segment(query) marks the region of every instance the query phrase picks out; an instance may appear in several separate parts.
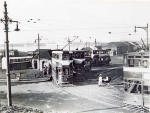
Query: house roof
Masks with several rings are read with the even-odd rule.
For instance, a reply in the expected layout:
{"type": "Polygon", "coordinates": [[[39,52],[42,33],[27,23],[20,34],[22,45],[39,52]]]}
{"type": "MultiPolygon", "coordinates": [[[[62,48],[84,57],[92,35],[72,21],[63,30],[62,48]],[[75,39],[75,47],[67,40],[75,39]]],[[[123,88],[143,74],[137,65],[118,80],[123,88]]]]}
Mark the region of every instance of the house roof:
{"type": "Polygon", "coordinates": [[[105,47],[109,48],[113,47],[117,47],[128,46],[134,46],[139,47],[139,44],[135,42],[131,42],[125,41],[127,42],[111,42],[104,46],[105,47]]]}
{"type": "MultiPolygon", "coordinates": [[[[43,59],[51,59],[50,50],[48,49],[40,49],[40,58],[43,59]]],[[[37,59],[39,54],[38,51],[39,50],[35,50],[34,52],[35,56],[34,54],[33,58],[37,59]]]]}

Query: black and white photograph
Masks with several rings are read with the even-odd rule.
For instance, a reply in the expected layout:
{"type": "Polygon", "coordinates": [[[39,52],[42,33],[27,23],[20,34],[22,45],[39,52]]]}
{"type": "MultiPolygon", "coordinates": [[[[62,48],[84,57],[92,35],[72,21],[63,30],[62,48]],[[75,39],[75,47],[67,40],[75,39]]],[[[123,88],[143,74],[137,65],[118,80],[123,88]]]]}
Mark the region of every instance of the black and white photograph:
{"type": "Polygon", "coordinates": [[[0,0],[0,113],[150,113],[150,0],[0,0]]]}

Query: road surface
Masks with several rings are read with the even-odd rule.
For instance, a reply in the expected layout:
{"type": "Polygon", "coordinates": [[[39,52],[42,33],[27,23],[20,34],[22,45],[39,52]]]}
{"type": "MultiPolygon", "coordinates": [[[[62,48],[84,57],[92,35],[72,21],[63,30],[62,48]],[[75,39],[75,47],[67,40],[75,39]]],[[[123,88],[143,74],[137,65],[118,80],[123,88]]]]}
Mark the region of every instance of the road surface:
{"type": "MultiPolygon", "coordinates": [[[[114,66],[105,66],[101,71],[101,68],[92,68],[95,72],[94,74],[90,73],[83,82],[75,83],[77,84],[72,86],[66,87],[55,87],[51,81],[45,82],[34,83],[22,84],[16,84],[12,86],[12,93],[13,103],[16,104],[33,107],[33,108],[37,108],[42,110],[46,113],[52,113],[50,112],[57,113],[141,113],[142,109],[138,106],[127,104],[126,105],[126,100],[124,100],[127,95],[126,95],[123,90],[123,86],[119,83],[121,83],[121,77],[118,72],[114,71],[113,72],[109,71],[110,76],[113,78],[111,84],[100,87],[97,84],[97,74],[104,71],[108,70],[117,69],[116,65],[114,66]]],[[[0,98],[1,102],[6,102],[6,86],[1,84],[0,89],[0,98]]]]}

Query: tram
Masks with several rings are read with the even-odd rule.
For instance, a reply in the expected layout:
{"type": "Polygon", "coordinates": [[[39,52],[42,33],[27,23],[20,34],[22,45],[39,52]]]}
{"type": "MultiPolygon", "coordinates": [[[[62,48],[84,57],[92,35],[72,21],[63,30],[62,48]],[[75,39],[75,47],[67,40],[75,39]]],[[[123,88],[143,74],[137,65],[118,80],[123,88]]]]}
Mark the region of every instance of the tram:
{"type": "MultiPolygon", "coordinates": [[[[31,56],[27,56],[25,57],[9,57],[10,70],[12,71],[17,70],[31,69],[32,67],[32,57],[31,56]]],[[[6,57],[3,57],[2,60],[2,69],[6,69],[6,57]]]]}
{"type": "Polygon", "coordinates": [[[92,62],[92,66],[106,65],[108,65],[110,63],[111,59],[107,51],[106,50],[102,50],[98,49],[99,50],[92,50],[91,53],[92,62]]]}
{"type": "MultiPolygon", "coordinates": [[[[33,70],[32,63],[32,56],[25,56],[23,57],[9,57],[9,66],[10,70],[11,78],[20,80],[21,79],[28,79],[28,80],[36,77],[34,76],[37,75],[38,71],[34,69],[33,70]]],[[[6,57],[3,57],[2,60],[2,67],[3,73],[5,69],[6,71],[6,57]]]]}
{"type": "Polygon", "coordinates": [[[130,100],[130,103],[138,105],[143,105],[141,106],[149,107],[150,105],[150,72],[150,53],[148,52],[140,51],[142,52],[134,52],[125,54],[123,60],[124,65],[123,67],[123,71],[124,77],[123,75],[124,86],[124,90],[128,96],[126,97],[128,97],[126,101],[128,103],[130,100]]]}
{"type": "Polygon", "coordinates": [[[58,50],[60,51],[52,51],[52,60],[51,58],[52,62],[51,60],[52,64],[52,78],[53,82],[57,85],[61,85],[59,86],[66,84],[72,84],[73,78],[73,68],[72,64],[73,66],[72,52],[66,51],[61,50],[63,51],[58,50]]]}
{"type": "Polygon", "coordinates": [[[73,59],[73,63],[74,71],[77,73],[81,73],[86,71],[90,71],[91,67],[91,59],[89,55],[89,51],[83,50],[73,50],[72,52],[73,56],[72,54],[73,59]]]}

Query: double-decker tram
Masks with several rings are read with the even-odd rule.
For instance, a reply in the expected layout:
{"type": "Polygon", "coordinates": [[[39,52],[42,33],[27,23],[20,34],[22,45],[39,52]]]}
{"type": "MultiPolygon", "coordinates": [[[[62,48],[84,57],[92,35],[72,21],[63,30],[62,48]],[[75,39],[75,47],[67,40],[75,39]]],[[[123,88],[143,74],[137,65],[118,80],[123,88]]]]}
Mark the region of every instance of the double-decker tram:
{"type": "Polygon", "coordinates": [[[125,99],[127,99],[126,102],[130,102],[129,101],[136,105],[141,105],[149,108],[150,106],[150,53],[148,52],[131,52],[133,53],[128,53],[124,55],[124,62],[123,71],[124,77],[123,75],[124,86],[124,90],[128,96],[129,97],[125,99]]]}
{"type": "Polygon", "coordinates": [[[93,66],[106,65],[110,63],[111,59],[107,51],[106,50],[102,50],[98,49],[99,50],[92,50],[91,52],[92,64],[93,66]]]}
{"type": "MultiPolygon", "coordinates": [[[[18,70],[31,69],[32,67],[32,57],[31,56],[28,56],[24,57],[9,57],[9,63],[10,69],[11,71],[18,70]]],[[[6,69],[6,57],[3,57],[2,60],[2,69],[6,69]]]]}
{"type": "Polygon", "coordinates": [[[73,68],[72,64],[73,66],[72,52],[67,51],[63,51],[64,50],[60,51],[53,51],[52,54],[52,77],[55,84],[58,85],[71,84],[73,80],[73,68]]]}
{"type": "Polygon", "coordinates": [[[83,50],[73,50],[72,53],[73,53],[72,58],[73,56],[73,63],[74,71],[77,73],[81,73],[87,71],[89,71],[91,68],[91,60],[89,56],[89,51],[83,50]]]}
{"type": "MultiPolygon", "coordinates": [[[[9,57],[9,66],[10,70],[11,78],[17,78],[19,81],[22,77],[22,79],[28,79],[35,78],[35,74],[37,73],[36,70],[35,71],[32,67],[32,56],[25,56],[23,57],[9,57]]],[[[3,57],[2,60],[2,70],[5,70],[6,68],[6,57],[3,57]]]]}

